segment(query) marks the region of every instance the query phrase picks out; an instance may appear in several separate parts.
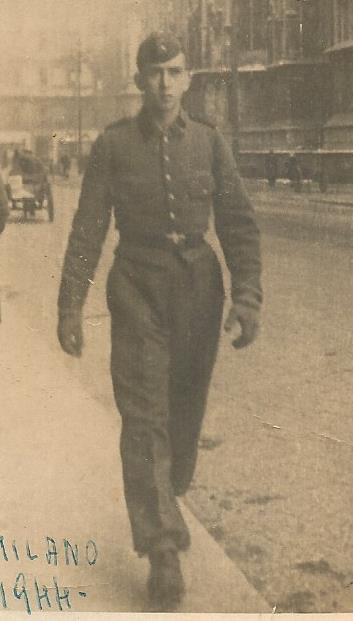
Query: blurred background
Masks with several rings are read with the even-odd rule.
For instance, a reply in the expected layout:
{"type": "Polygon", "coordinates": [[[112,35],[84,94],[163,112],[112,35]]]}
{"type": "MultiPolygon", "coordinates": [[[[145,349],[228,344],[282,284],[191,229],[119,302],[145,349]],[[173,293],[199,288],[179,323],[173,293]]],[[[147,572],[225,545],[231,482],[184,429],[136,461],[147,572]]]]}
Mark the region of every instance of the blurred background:
{"type": "Polygon", "coordinates": [[[135,112],[141,100],[133,82],[137,44],[146,33],[159,28],[171,28],[182,37],[193,74],[193,82],[186,104],[195,115],[206,117],[218,124],[232,142],[244,176],[260,178],[266,176],[266,159],[272,150],[278,155],[278,177],[285,176],[284,167],[291,152],[299,154],[303,177],[318,178],[324,169],[327,182],[350,182],[353,170],[353,7],[351,0],[131,0],[76,0],[72,3],[68,0],[1,0],[0,5],[0,158],[4,167],[9,150],[19,146],[31,149],[42,159],[55,165],[63,154],[84,161],[98,132],[112,120],[135,112]]]}

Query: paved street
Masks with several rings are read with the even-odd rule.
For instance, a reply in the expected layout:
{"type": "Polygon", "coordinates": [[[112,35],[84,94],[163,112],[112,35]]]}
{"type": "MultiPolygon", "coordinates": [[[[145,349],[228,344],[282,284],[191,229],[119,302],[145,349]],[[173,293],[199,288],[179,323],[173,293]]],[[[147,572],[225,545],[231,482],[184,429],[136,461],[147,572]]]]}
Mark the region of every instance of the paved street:
{"type": "MultiPolygon", "coordinates": [[[[108,369],[108,322],[104,306],[103,283],[95,289],[87,309],[85,325],[87,340],[86,355],[81,363],[64,355],[58,347],[55,336],[57,287],[67,231],[76,199],[76,192],[65,186],[55,189],[56,204],[62,207],[54,226],[39,216],[35,222],[21,223],[18,218],[11,222],[1,240],[2,322],[0,329],[1,434],[3,445],[0,457],[0,477],[4,509],[0,521],[0,616],[3,609],[31,612],[68,610],[68,601],[72,611],[136,612],[149,611],[146,590],[148,563],[134,555],[123,493],[118,444],[120,421],[112,400],[108,369]]],[[[177,612],[269,612],[269,606],[188,509],[182,505],[182,511],[190,529],[193,545],[181,558],[188,594],[177,612]]],[[[108,260],[102,259],[102,273],[108,260]]]]}
{"type": "MultiPolygon", "coordinates": [[[[199,464],[194,484],[186,503],[269,604],[280,612],[353,612],[353,459],[353,429],[351,397],[353,387],[352,278],[353,249],[351,242],[353,211],[345,207],[295,206],[272,200],[270,194],[256,199],[263,240],[265,302],[262,333],[254,347],[236,353],[223,336],[206,421],[201,441],[199,464]]],[[[82,362],[74,362],[59,352],[55,336],[57,291],[68,229],[77,198],[77,189],[64,184],[55,186],[56,220],[52,226],[41,213],[34,222],[21,223],[18,216],[12,218],[0,243],[1,285],[4,309],[8,312],[13,308],[23,317],[32,333],[45,338],[55,356],[61,356],[69,372],[74,373],[87,393],[109,412],[114,410],[109,377],[108,318],[104,297],[105,280],[114,244],[114,232],[110,234],[85,311],[86,350],[82,362]]]]}

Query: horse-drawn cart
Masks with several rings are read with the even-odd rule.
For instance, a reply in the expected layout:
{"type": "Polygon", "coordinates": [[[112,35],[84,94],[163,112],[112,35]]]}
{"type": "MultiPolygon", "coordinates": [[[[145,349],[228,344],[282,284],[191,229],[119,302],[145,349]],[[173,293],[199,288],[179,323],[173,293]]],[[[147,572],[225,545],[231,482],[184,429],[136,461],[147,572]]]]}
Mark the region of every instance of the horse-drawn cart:
{"type": "Polygon", "coordinates": [[[23,209],[25,220],[30,214],[33,218],[38,210],[46,209],[49,221],[53,223],[54,217],[54,203],[50,183],[43,165],[33,154],[19,153],[15,157],[12,169],[9,175],[6,188],[12,209],[23,209]]]}

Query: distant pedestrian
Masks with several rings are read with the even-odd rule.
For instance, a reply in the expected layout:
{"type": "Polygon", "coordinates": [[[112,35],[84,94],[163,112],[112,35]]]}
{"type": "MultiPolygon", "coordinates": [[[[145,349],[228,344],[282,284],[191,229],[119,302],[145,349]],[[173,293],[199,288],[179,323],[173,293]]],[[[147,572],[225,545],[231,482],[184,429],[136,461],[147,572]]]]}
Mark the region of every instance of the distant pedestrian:
{"type": "Polygon", "coordinates": [[[265,161],[265,173],[268,183],[271,188],[274,188],[275,186],[278,175],[278,164],[277,155],[271,149],[266,156],[265,161]]]}
{"type": "Polygon", "coordinates": [[[328,177],[326,163],[324,157],[321,155],[319,158],[318,168],[317,173],[317,179],[319,187],[320,192],[324,193],[327,192],[328,188],[328,177]]]}
{"type": "Polygon", "coordinates": [[[295,192],[301,192],[302,186],[302,171],[297,158],[296,154],[291,154],[287,163],[287,176],[291,183],[291,187],[293,188],[295,192]]]}
{"type": "Polygon", "coordinates": [[[9,214],[8,200],[8,196],[3,182],[1,174],[0,175],[0,233],[2,233],[5,227],[6,221],[9,214]]]}
{"type": "Polygon", "coordinates": [[[78,171],[80,175],[84,173],[86,169],[89,159],[89,155],[83,154],[82,153],[78,160],[78,171]]]}
{"type": "Polygon", "coordinates": [[[60,162],[62,175],[63,177],[68,178],[71,165],[71,161],[68,155],[67,154],[63,154],[60,158],[60,162]]]}
{"type": "Polygon", "coordinates": [[[141,44],[138,54],[136,84],[144,95],[143,107],[136,117],[123,119],[109,126],[95,143],[84,175],[78,209],[75,215],[66,253],[59,296],[58,336],[64,352],[80,357],[83,343],[82,308],[96,268],[113,211],[119,235],[119,243],[108,281],[107,299],[111,317],[111,372],[116,402],[122,418],[121,449],[125,493],[135,549],[140,556],[148,556],[150,567],[148,589],[152,604],[159,609],[167,610],[178,605],[185,588],[178,554],[190,546],[190,535],[176,498],[185,494],[190,485],[196,465],[198,444],[222,323],[224,292],[220,263],[205,238],[213,206],[216,231],[224,252],[232,283],[232,303],[225,326],[231,337],[234,328],[240,324],[241,334],[232,342],[235,348],[246,347],[256,338],[262,297],[260,278],[261,267],[258,229],[253,208],[238,173],[231,150],[218,130],[208,124],[195,121],[181,108],[181,100],[190,83],[185,56],[177,38],[169,33],[154,33],[141,44]]]}

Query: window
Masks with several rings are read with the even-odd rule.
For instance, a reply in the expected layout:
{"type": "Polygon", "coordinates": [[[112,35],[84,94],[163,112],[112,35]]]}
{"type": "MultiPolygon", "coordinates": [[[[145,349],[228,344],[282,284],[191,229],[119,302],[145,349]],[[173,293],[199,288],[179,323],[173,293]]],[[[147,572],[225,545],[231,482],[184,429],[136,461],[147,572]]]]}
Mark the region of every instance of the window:
{"type": "Polygon", "coordinates": [[[353,84],[352,73],[353,67],[351,62],[350,62],[343,66],[337,66],[334,76],[334,97],[336,110],[341,113],[349,113],[353,112],[353,84]]]}
{"type": "Polygon", "coordinates": [[[266,45],[267,19],[267,0],[247,0],[247,2],[240,1],[238,7],[239,33],[239,44],[241,49],[250,51],[259,49],[263,49],[266,45]]]}
{"type": "Polygon", "coordinates": [[[353,38],[353,6],[351,0],[334,0],[334,7],[333,5],[334,13],[334,43],[338,43],[344,41],[348,39],[353,38]]]}

